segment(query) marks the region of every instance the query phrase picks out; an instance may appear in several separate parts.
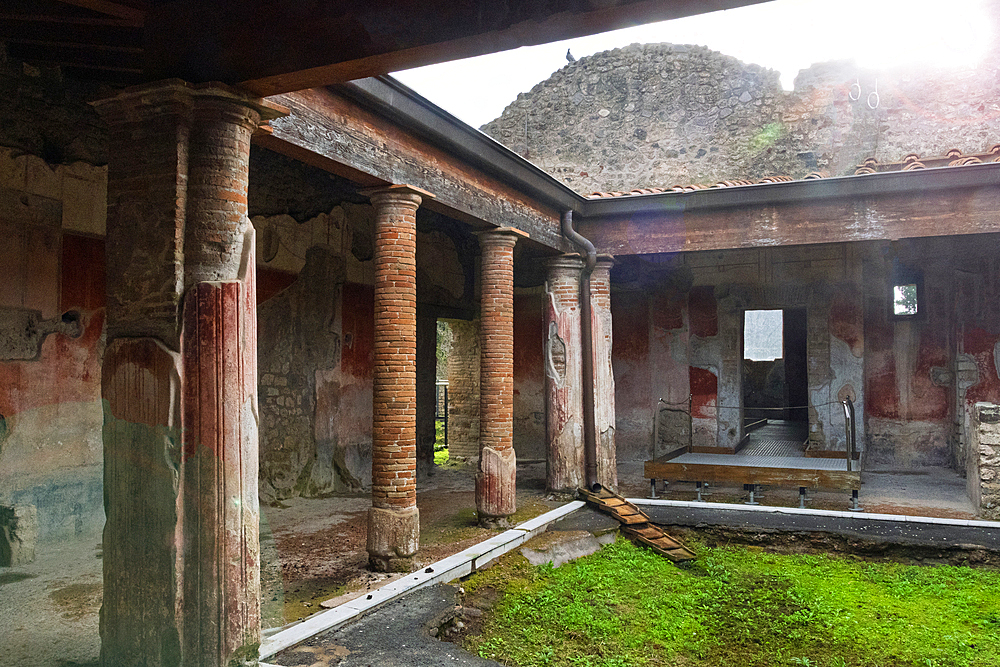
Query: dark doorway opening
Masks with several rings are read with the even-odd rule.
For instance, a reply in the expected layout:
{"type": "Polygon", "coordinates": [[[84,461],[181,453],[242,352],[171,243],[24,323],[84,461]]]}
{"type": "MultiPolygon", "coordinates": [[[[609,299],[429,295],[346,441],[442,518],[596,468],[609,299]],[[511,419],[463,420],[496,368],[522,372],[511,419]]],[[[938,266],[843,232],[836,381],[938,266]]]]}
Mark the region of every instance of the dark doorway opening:
{"type": "Polygon", "coordinates": [[[755,425],[762,425],[764,419],[773,424],[779,421],[784,422],[805,440],[808,422],[808,384],[806,308],[791,308],[778,310],[745,311],[743,350],[743,381],[742,386],[745,422],[750,432],[755,425]]]}

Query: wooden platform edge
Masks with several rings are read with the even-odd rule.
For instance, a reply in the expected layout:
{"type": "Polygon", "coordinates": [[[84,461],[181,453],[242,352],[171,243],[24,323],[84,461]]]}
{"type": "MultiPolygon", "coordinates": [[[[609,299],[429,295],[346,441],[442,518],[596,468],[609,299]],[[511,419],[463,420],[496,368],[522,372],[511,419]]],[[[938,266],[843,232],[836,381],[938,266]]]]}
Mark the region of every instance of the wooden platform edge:
{"type": "Polygon", "coordinates": [[[660,479],[711,482],[727,482],[776,486],[838,489],[843,490],[860,490],[860,471],[776,468],[764,467],[745,467],[734,465],[664,462],[660,460],[652,460],[644,462],[644,476],[648,479],[660,479]]]}

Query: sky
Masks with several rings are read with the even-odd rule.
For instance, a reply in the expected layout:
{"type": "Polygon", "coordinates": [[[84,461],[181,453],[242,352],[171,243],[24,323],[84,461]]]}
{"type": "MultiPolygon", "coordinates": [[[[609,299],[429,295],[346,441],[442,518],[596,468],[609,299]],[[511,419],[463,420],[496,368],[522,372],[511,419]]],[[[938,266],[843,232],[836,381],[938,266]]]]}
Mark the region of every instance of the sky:
{"type": "Polygon", "coordinates": [[[635,43],[700,44],[741,60],[780,71],[783,88],[789,90],[798,71],[818,62],[853,59],[859,67],[881,69],[912,63],[927,67],[974,67],[988,49],[996,29],[985,14],[985,0],[826,0],[773,0],[767,3],[620,30],[394,73],[394,77],[470,125],[477,128],[499,116],[507,105],[567,63],[565,56],[568,47],[576,58],[635,43]]]}

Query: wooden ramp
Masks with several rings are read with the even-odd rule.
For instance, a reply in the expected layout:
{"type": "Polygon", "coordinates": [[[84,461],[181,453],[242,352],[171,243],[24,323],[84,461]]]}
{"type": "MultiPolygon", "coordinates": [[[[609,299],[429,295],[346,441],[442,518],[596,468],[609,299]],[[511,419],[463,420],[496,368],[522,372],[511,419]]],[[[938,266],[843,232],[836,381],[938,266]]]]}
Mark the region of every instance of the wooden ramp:
{"type": "Polygon", "coordinates": [[[628,536],[674,562],[694,560],[695,554],[667,534],[658,526],[650,522],[649,517],[621,496],[602,487],[594,493],[581,488],[580,493],[587,503],[600,511],[610,515],[622,524],[621,530],[628,536]]]}

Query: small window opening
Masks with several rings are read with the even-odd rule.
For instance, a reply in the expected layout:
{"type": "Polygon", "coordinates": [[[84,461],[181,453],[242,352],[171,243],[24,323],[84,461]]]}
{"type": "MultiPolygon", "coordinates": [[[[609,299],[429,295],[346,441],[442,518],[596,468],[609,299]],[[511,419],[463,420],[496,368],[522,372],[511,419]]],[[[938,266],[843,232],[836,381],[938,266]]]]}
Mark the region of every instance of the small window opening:
{"type": "Polygon", "coordinates": [[[919,269],[905,265],[894,258],[893,263],[891,293],[892,313],[895,318],[915,318],[923,316],[923,274],[919,269]]]}
{"type": "Polygon", "coordinates": [[[919,309],[918,291],[915,283],[893,285],[893,313],[897,316],[912,316],[917,314],[919,309]]]}
{"type": "Polygon", "coordinates": [[[749,310],[745,312],[744,331],[744,358],[754,361],[771,361],[783,358],[783,310],[749,310]]]}

